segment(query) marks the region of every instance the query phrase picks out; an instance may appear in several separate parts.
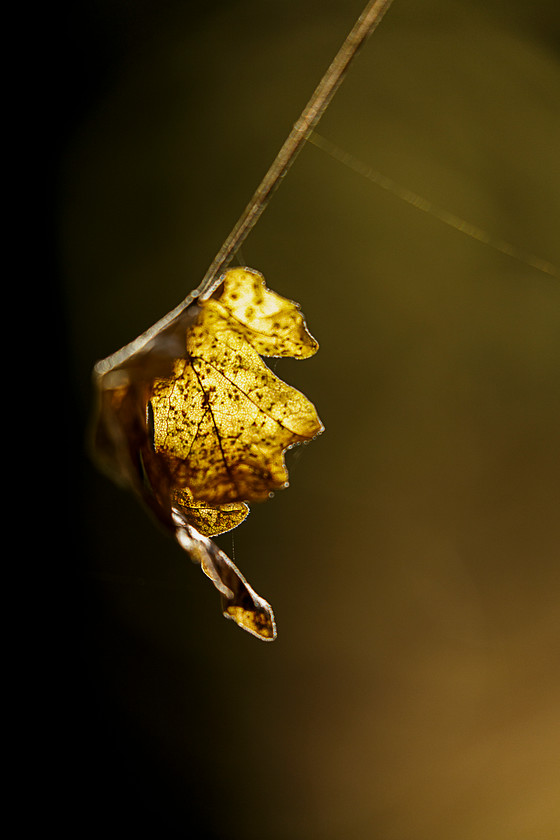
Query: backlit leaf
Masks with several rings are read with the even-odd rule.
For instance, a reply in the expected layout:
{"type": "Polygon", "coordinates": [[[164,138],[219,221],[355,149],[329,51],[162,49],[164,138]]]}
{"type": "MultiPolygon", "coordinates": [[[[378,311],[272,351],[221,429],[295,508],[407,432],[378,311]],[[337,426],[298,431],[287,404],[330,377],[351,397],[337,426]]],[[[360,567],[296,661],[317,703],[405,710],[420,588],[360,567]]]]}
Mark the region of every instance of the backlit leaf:
{"type": "Polygon", "coordinates": [[[317,342],[309,335],[297,306],[264,288],[262,276],[244,269],[235,269],[228,272],[216,297],[200,305],[196,320],[187,333],[185,358],[176,361],[172,377],[156,381],[152,398],[155,449],[165,458],[178,486],[188,486],[194,497],[217,504],[241,500],[252,501],[265,499],[271,491],[285,486],[288,478],[283,456],[285,450],[296,443],[313,438],[323,429],[313,405],[302,394],[278,379],[262,361],[259,354],[305,358],[317,351],[317,342]]]}
{"type": "Polygon", "coordinates": [[[208,538],[238,526],[250,512],[246,502],[264,500],[275,490],[286,486],[288,477],[283,453],[295,444],[311,439],[324,430],[313,405],[307,398],[274,375],[261,359],[261,355],[309,358],[319,347],[309,333],[297,305],[268,290],[261,275],[249,269],[229,270],[210,299],[195,302],[133,354],[125,355],[116,364],[99,366],[96,380],[99,402],[94,449],[99,462],[113,478],[133,490],[212,581],[221,594],[224,614],[249,632],[267,641],[276,637],[275,619],[268,603],[255,593],[230,559],[208,538]]]}

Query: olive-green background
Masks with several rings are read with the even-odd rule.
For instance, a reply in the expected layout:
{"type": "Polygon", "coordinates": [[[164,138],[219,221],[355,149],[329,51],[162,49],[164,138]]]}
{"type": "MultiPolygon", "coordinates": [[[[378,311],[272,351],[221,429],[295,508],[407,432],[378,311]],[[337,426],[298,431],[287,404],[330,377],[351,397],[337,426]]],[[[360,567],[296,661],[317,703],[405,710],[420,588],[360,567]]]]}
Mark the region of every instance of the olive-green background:
{"type": "MultiPolygon", "coordinates": [[[[362,7],[362,0],[283,0],[204,3],[93,1],[60,14],[70,58],[62,75],[70,95],[57,176],[57,237],[75,443],[68,499],[74,523],[66,564],[67,632],[58,655],[73,692],[60,691],[61,740],[70,744],[68,810],[81,826],[161,837],[293,840],[553,840],[560,835],[560,281],[465,236],[360,177],[313,146],[306,146],[242,250],[241,261],[263,273],[270,288],[300,303],[321,351],[307,362],[279,361],[274,371],[312,398],[327,429],[320,439],[289,454],[291,487],[252,511],[248,521],[218,542],[275,610],[279,634],[274,644],[262,644],[221,617],[218,595],[205,577],[127,494],[99,475],[84,453],[92,365],[148,327],[197,285],[362,7]]],[[[397,0],[360,54],[319,127],[320,133],[396,182],[523,250],[560,265],[560,46],[554,2],[479,2],[464,0],[397,0]]]]}

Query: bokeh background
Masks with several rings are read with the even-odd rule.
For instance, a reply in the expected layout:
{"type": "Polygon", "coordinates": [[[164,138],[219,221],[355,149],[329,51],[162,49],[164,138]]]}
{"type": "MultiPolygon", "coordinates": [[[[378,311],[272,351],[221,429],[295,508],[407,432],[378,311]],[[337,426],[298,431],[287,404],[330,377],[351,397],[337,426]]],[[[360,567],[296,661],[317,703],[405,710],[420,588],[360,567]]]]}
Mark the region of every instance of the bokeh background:
{"type": "MultiPolygon", "coordinates": [[[[560,835],[560,280],[477,242],[368,182],[312,145],[305,148],[242,250],[240,262],[262,271],[270,288],[300,303],[321,350],[311,361],[274,363],[275,372],[312,398],[327,429],[321,438],[289,454],[291,487],[253,510],[247,522],[218,542],[275,610],[280,635],[274,644],[262,644],[222,618],[214,587],[128,495],[97,472],[85,450],[93,364],[147,328],[197,285],[363,6],[362,0],[229,0],[207,3],[95,0],[60,7],[57,25],[55,216],[56,261],[68,397],[68,527],[53,574],[52,727],[64,771],[47,773],[60,795],[59,825],[132,833],[227,840],[556,840],[560,835]]],[[[556,3],[489,0],[397,0],[360,55],[318,129],[322,135],[400,184],[523,250],[560,266],[560,44],[556,3]]]]}

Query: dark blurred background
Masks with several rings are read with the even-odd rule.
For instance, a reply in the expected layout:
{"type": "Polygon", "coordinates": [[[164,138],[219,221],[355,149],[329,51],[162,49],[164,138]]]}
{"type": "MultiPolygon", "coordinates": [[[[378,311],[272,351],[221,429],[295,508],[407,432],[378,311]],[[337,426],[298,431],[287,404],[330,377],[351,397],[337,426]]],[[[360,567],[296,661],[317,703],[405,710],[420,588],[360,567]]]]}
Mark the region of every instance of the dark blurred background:
{"type": "MultiPolygon", "coordinates": [[[[93,364],[142,332],[197,285],[361,9],[363,0],[225,0],[209,3],[93,0],[57,6],[45,74],[50,86],[52,157],[47,161],[52,229],[50,263],[65,391],[68,489],[58,514],[57,563],[49,567],[40,644],[49,678],[37,708],[52,749],[43,778],[60,832],[82,837],[87,830],[226,840],[555,840],[560,834],[560,486],[560,281],[459,233],[360,177],[312,145],[305,148],[242,250],[241,262],[262,272],[271,288],[299,302],[322,349],[311,361],[275,363],[274,371],[312,398],[327,429],[320,439],[289,454],[291,487],[253,510],[246,524],[218,541],[277,613],[278,641],[264,645],[222,618],[214,587],[129,496],[96,472],[85,451],[93,364]]],[[[555,1],[397,0],[360,55],[318,129],[321,134],[395,181],[523,250],[560,266],[560,41],[555,1]]]]}

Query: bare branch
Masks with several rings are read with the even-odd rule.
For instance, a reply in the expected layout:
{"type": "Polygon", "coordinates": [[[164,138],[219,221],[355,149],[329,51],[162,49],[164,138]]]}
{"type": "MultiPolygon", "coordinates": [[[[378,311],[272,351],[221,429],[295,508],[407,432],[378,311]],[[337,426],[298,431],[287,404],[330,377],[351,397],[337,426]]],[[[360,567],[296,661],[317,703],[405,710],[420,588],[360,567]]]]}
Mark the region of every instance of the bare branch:
{"type": "Polygon", "coordinates": [[[186,297],[180,304],[132,342],[95,365],[95,374],[101,376],[113,368],[121,364],[149,343],[160,331],[176,320],[195,299],[207,299],[219,284],[222,274],[238,249],[252,230],[266,207],[272,195],[294,161],[297,155],[326,110],[360,48],[374,31],[393,0],[372,0],[366,6],[349,33],[318,85],[313,94],[244,211],[212,262],[199,286],[186,297]]]}

